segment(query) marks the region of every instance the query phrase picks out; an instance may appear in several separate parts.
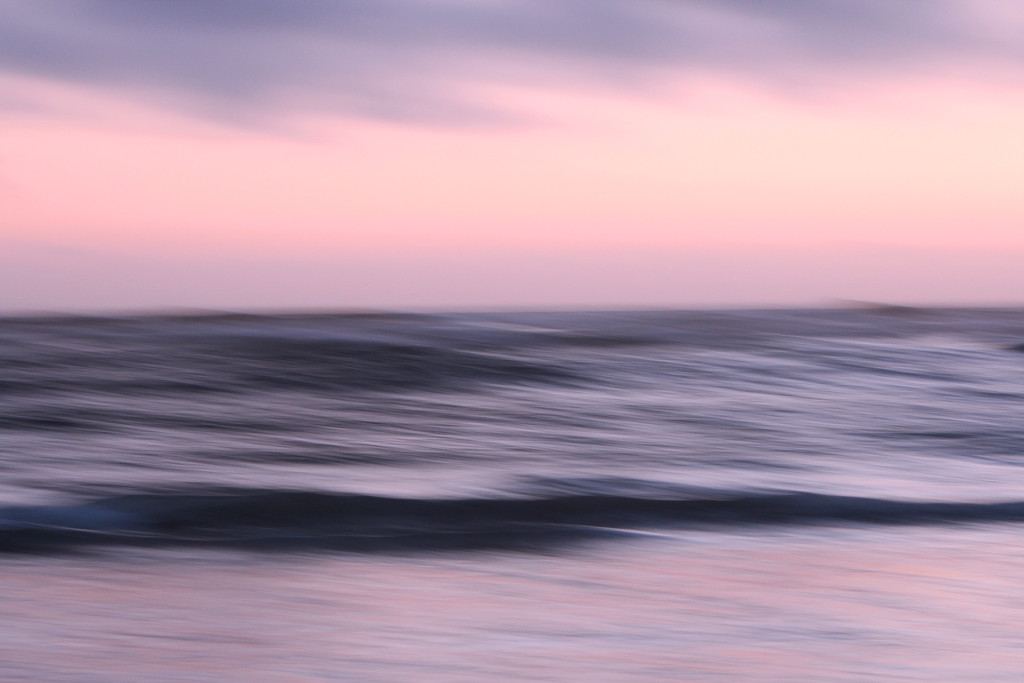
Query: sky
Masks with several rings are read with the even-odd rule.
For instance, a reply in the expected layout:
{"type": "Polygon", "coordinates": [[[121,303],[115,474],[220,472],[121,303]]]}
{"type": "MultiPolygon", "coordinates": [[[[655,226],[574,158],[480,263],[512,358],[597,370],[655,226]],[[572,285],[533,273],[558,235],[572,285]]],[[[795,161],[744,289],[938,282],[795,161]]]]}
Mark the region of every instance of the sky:
{"type": "Polygon", "coordinates": [[[491,309],[819,305],[849,300],[915,304],[1024,305],[1024,0],[146,0],[0,0],[0,312],[166,309],[491,309]]]}

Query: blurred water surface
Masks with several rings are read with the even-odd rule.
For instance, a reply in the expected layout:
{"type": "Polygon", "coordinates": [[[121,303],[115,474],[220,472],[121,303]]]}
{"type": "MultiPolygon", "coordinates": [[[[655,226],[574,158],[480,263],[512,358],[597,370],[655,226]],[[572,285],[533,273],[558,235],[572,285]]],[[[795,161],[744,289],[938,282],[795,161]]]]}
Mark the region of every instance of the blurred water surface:
{"type": "Polygon", "coordinates": [[[1013,680],[1024,668],[1016,625],[1024,617],[1023,558],[1016,541],[1024,512],[1024,310],[863,308],[836,310],[409,315],[219,315],[0,319],[0,589],[6,625],[0,643],[7,678],[78,680],[655,680],[864,680],[1013,680]]]}

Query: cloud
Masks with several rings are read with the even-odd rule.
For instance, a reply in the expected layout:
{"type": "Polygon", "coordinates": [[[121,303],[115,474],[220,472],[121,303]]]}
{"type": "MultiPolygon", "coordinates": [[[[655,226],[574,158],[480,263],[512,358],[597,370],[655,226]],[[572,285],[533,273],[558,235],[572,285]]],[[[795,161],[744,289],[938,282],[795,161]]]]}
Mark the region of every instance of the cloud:
{"type": "Polygon", "coordinates": [[[771,84],[798,82],[825,88],[843,78],[994,65],[1024,74],[1024,11],[1016,0],[147,0],[0,0],[0,72],[111,90],[207,115],[244,120],[313,112],[423,123],[491,122],[517,115],[489,104],[480,87],[495,83],[529,84],[555,88],[632,87],[657,81],[668,72],[710,71],[771,84]]]}

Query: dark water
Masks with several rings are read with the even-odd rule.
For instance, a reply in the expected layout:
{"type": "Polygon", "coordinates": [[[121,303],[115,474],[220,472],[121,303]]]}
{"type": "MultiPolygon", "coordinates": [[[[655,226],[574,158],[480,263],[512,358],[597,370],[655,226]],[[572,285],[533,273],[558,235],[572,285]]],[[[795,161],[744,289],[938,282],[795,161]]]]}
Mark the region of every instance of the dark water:
{"type": "Polygon", "coordinates": [[[0,655],[10,680],[1017,680],[1024,672],[1024,550],[1024,310],[864,308],[847,310],[413,315],[170,316],[0,319],[0,598],[6,613],[0,655]]]}

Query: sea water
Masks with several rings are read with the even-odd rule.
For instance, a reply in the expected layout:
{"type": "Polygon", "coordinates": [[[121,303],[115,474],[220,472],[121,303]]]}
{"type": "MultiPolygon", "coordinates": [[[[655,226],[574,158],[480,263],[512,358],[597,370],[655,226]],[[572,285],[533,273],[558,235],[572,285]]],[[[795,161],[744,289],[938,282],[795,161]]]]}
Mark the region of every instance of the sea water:
{"type": "Polygon", "coordinates": [[[0,322],[0,674],[4,680],[118,681],[843,680],[1018,680],[1024,673],[1024,363],[1024,310],[865,307],[833,310],[569,312],[478,314],[195,315],[9,318],[0,322]]]}

